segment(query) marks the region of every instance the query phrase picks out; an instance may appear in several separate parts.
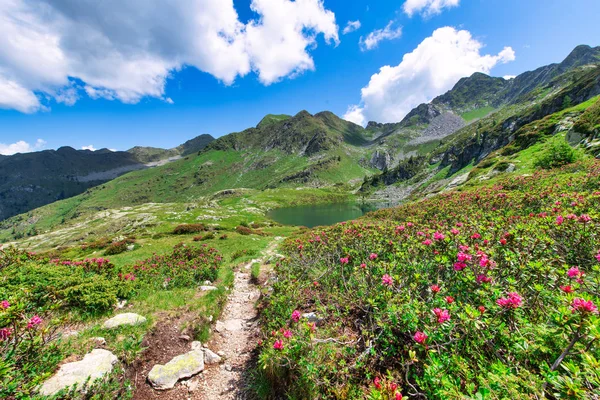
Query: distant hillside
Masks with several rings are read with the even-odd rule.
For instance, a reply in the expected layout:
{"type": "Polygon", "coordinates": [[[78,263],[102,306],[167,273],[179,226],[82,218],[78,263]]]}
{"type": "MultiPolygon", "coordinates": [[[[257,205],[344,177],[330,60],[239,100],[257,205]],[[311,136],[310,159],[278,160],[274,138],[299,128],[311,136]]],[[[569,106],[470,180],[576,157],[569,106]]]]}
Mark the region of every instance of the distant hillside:
{"type": "Polygon", "coordinates": [[[365,128],[344,120],[327,111],[313,114],[303,110],[295,115],[267,115],[254,127],[210,141],[210,137],[199,137],[175,149],[133,148],[127,154],[134,159],[153,161],[162,157],[185,157],[155,168],[131,172],[68,200],[61,201],[7,221],[0,228],[0,238],[8,239],[37,227],[51,229],[61,222],[57,215],[69,219],[103,210],[152,203],[191,203],[237,189],[278,189],[333,188],[367,197],[399,201],[411,195],[418,196],[434,193],[462,184],[472,178],[487,179],[500,171],[522,169],[529,172],[533,167],[532,156],[527,153],[531,147],[543,152],[555,135],[560,143],[566,136],[572,145],[580,144],[590,154],[596,155],[600,146],[597,139],[599,122],[596,96],[600,95],[600,47],[578,46],[563,62],[539,68],[508,80],[478,73],[462,79],[448,92],[414,109],[400,122],[382,124],[371,121],[365,128]]]}
{"type": "Polygon", "coordinates": [[[196,153],[214,139],[211,135],[201,135],[173,149],[168,150],[146,147],[136,147],[126,152],[114,152],[104,148],[96,151],[76,150],[70,147],[62,147],[57,150],[51,150],[6,156],[0,156],[0,220],[13,216],[50,203],[77,195],[92,187],[111,180],[128,172],[148,168],[150,163],[196,153]]]}

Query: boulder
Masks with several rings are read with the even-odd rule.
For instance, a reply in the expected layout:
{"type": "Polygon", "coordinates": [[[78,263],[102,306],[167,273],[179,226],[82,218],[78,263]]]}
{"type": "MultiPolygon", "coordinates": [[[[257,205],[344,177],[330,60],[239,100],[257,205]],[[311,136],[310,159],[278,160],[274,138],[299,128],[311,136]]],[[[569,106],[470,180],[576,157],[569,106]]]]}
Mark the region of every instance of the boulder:
{"type": "Polygon", "coordinates": [[[175,357],[165,365],[155,365],[148,374],[148,380],[155,389],[164,390],[173,388],[179,379],[188,378],[195,375],[204,369],[204,353],[200,350],[191,350],[193,351],[175,357]]]}
{"type": "Polygon", "coordinates": [[[142,324],[146,322],[146,318],[137,314],[133,313],[123,313],[118,315],[106,321],[103,325],[103,329],[112,329],[124,325],[133,325],[131,326],[142,324]]]}
{"type": "Polygon", "coordinates": [[[43,383],[39,391],[42,396],[51,396],[59,392],[60,390],[70,388],[75,385],[78,391],[83,389],[85,382],[89,380],[90,383],[105,376],[112,371],[114,365],[118,362],[118,358],[114,354],[107,350],[101,349],[94,349],[89,353],[80,361],[63,364],[57,373],[52,377],[43,383]]]}

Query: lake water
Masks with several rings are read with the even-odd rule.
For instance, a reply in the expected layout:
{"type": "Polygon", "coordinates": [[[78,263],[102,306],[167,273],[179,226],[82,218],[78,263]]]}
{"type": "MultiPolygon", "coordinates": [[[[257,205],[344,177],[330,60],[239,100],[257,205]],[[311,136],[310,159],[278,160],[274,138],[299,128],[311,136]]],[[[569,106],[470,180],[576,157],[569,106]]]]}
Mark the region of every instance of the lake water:
{"type": "Polygon", "coordinates": [[[267,216],[277,222],[286,225],[304,226],[309,227],[332,225],[339,222],[355,219],[362,216],[368,212],[387,207],[394,206],[388,203],[335,203],[331,204],[307,205],[289,207],[274,209],[268,212],[267,216]]]}

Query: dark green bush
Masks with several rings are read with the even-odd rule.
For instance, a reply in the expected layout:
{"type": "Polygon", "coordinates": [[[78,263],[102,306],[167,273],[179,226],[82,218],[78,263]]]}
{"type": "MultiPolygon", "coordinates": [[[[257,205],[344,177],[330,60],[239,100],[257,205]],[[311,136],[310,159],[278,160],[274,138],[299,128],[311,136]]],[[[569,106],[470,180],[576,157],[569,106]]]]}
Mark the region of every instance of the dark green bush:
{"type": "Polygon", "coordinates": [[[557,168],[572,163],[576,160],[576,154],[573,148],[570,147],[569,144],[564,141],[554,141],[547,150],[544,151],[535,161],[534,166],[541,168],[546,169],[557,168]]]}
{"type": "Polygon", "coordinates": [[[201,232],[206,230],[206,227],[202,224],[181,224],[176,227],[173,232],[175,234],[185,234],[196,233],[201,232]]]}

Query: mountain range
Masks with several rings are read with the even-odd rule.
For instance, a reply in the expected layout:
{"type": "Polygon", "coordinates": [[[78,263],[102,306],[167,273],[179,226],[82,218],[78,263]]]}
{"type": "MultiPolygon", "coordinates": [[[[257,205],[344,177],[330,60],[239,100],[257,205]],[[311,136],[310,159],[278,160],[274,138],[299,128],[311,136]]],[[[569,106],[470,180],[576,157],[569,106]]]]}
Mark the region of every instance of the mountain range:
{"type": "Polygon", "coordinates": [[[70,147],[62,147],[58,149],[7,156],[0,156],[0,220],[25,212],[52,202],[77,195],[90,188],[113,179],[128,172],[149,168],[198,152],[214,139],[211,135],[201,135],[173,149],[163,149],[148,147],[135,147],[127,151],[114,151],[102,149],[96,151],[84,150],[76,150],[70,147]]]}
{"type": "MultiPolygon", "coordinates": [[[[0,218],[4,219],[25,212],[29,213],[5,220],[0,226],[5,233],[0,239],[7,240],[29,231],[46,215],[53,214],[60,205],[62,214],[74,218],[92,211],[150,203],[193,201],[226,190],[245,188],[260,189],[333,188],[367,197],[400,200],[416,193],[424,195],[448,189],[472,179],[486,179],[504,168],[519,168],[519,153],[559,132],[565,132],[573,144],[581,143],[594,155],[598,154],[598,129],[593,115],[599,109],[597,98],[600,93],[600,47],[577,46],[561,63],[544,66],[511,79],[497,78],[477,73],[459,80],[451,90],[428,103],[417,106],[399,123],[369,122],[365,128],[346,121],[327,111],[311,114],[304,110],[294,115],[267,115],[254,127],[214,139],[206,134],[170,150],[136,146],[127,152],[79,151],[68,148],[0,158],[0,218]],[[35,208],[73,195],[79,195],[72,199],[31,211],[35,208]]],[[[62,221],[55,219],[43,226],[49,229],[62,221]]]]}

